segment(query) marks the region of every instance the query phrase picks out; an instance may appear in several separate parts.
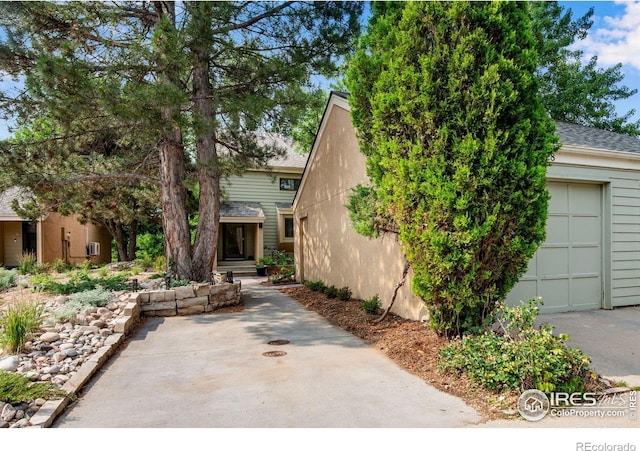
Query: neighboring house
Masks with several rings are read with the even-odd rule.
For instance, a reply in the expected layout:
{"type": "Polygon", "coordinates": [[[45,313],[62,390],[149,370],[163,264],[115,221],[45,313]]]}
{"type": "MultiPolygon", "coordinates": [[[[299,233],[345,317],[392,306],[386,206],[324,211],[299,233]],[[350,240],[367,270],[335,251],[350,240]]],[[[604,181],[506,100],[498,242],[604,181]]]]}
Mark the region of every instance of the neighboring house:
{"type": "MultiPolygon", "coordinates": [[[[528,270],[508,296],[507,301],[513,304],[540,296],[543,302],[542,312],[554,312],[617,307],[640,304],[640,140],[619,134],[558,121],[557,130],[562,146],[548,170],[548,189],[551,195],[546,239],[530,262],[528,270]]],[[[296,275],[298,279],[321,280],[327,284],[351,287],[355,297],[364,299],[378,294],[383,302],[389,303],[395,285],[400,280],[403,266],[401,250],[395,236],[389,235],[373,240],[361,236],[352,229],[346,207],[350,190],[359,183],[368,183],[365,167],[365,157],[360,153],[346,95],[332,92],[294,202],[296,275]]],[[[408,282],[399,292],[393,311],[401,316],[412,319],[425,319],[426,311],[422,302],[413,295],[408,282]]]]}
{"type": "Polygon", "coordinates": [[[111,261],[111,237],[106,230],[90,224],[82,225],[73,217],[67,217],[54,213],[50,213],[44,218],[31,222],[18,216],[11,207],[12,200],[20,196],[19,188],[12,188],[0,194],[0,265],[6,267],[18,267],[21,256],[25,253],[30,252],[36,255],[38,263],[50,263],[58,259],[75,264],[89,259],[94,263],[106,263],[111,261]]]}
{"type": "Polygon", "coordinates": [[[248,169],[240,176],[232,176],[221,183],[223,195],[220,212],[220,230],[217,251],[217,262],[225,262],[254,261],[266,255],[273,249],[293,253],[294,231],[294,223],[291,205],[300,181],[307,157],[293,152],[292,142],[276,137],[279,146],[286,149],[285,156],[271,160],[268,169],[248,169]]]}

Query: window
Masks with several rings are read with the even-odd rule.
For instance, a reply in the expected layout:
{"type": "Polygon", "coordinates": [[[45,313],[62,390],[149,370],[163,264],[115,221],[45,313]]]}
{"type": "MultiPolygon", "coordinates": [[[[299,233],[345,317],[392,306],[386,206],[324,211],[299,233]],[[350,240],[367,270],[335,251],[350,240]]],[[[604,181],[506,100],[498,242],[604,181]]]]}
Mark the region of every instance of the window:
{"type": "Polygon", "coordinates": [[[286,178],[280,178],[280,190],[285,191],[296,191],[298,188],[300,183],[300,179],[286,178]]]}
{"type": "Polygon", "coordinates": [[[293,239],[294,237],[294,222],[293,217],[285,217],[284,220],[284,238],[287,239],[293,239]]]}

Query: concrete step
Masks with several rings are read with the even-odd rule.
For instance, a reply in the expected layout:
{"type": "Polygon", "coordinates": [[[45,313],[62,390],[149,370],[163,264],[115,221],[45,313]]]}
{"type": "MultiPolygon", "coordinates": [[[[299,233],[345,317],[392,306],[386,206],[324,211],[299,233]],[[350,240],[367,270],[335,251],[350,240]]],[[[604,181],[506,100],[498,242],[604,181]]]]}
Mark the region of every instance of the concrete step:
{"type": "Polygon", "coordinates": [[[224,273],[227,271],[233,271],[234,276],[241,276],[256,275],[256,270],[254,262],[224,262],[218,264],[217,268],[217,272],[224,273]]]}

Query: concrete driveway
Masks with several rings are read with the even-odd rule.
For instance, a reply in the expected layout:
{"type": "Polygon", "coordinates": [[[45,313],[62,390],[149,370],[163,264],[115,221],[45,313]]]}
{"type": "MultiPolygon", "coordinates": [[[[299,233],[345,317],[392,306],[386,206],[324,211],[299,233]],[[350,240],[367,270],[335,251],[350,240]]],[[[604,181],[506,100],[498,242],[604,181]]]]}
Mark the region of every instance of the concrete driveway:
{"type": "MultiPolygon", "coordinates": [[[[385,356],[274,289],[260,285],[257,280],[247,279],[243,281],[244,313],[148,319],[83,392],[79,400],[57,419],[53,428],[165,428],[180,427],[203,428],[305,428],[482,427],[518,428],[639,427],[640,421],[628,418],[547,418],[538,422],[529,422],[520,418],[482,423],[479,415],[459,399],[439,391],[399,368],[385,356]],[[263,356],[268,351],[283,351],[286,355],[278,357],[263,356]],[[267,344],[273,340],[289,340],[289,344],[277,346],[267,344]]],[[[626,381],[630,386],[640,385],[640,366],[637,349],[640,327],[640,307],[612,310],[540,315],[538,321],[553,324],[557,333],[570,333],[570,344],[579,347],[594,359],[592,367],[603,375],[626,381]]]]}
{"type": "Polygon", "coordinates": [[[566,333],[570,336],[568,344],[581,349],[592,358],[592,368],[601,375],[617,380],[625,381],[631,387],[640,386],[640,306],[619,308],[612,310],[592,310],[580,312],[549,314],[543,314],[538,317],[537,323],[547,323],[553,326],[556,333],[566,333]]]}
{"type": "Polygon", "coordinates": [[[481,422],[481,417],[459,399],[435,389],[419,378],[402,370],[381,353],[275,290],[261,285],[254,280],[243,280],[244,313],[147,319],[125,346],[98,375],[80,397],[52,426],[62,428],[170,428],[174,427],[241,428],[319,428],[460,427],[481,422]],[[279,357],[265,357],[262,353],[281,350],[287,354],[279,357]],[[289,340],[289,344],[277,346],[267,344],[273,340],[289,340]]]}

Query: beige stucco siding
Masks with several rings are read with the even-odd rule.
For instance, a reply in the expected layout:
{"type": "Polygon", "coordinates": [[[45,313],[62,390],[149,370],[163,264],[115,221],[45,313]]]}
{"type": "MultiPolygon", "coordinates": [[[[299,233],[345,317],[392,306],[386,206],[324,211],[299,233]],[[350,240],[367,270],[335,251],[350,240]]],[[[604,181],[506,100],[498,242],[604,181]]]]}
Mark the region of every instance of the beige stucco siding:
{"type": "Polygon", "coordinates": [[[40,223],[42,240],[39,244],[40,249],[39,256],[40,262],[52,262],[63,257],[62,248],[62,238],[63,230],[70,243],[69,252],[69,262],[75,264],[80,263],[87,259],[87,252],[86,247],[89,242],[100,242],[101,255],[90,258],[93,263],[106,263],[111,261],[111,238],[107,231],[90,224],[84,225],[80,224],[74,216],[65,217],[56,213],[50,213],[45,220],[40,223]],[[70,235],[66,234],[70,231],[70,235]]]}
{"type": "Polygon", "coordinates": [[[15,222],[5,222],[4,224],[2,236],[3,240],[2,262],[5,267],[13,267],[18,266],[22,255],[22,222],[15,222]]]}
{"type": "MultiPolygon", "coordinates": [[[[610,308],[640,304],[640,152],[620,151],[572,145],[566,145],[559,150],[547,172],[549,183],[558,197],[566,191],[571,208],[564,213],[558,210],[548,224],[546,249],[559,248],[567,249],[570,263],[563,272],[561,262],[554,262],[555,276],[570,279],[572,296],[577,299],[588,286],[594,302],[589,303],[590,308],[610,308]],[[588,258],[580,260],[580,255],[590,249],[588,258]],[[601,297],[595,284],[602,285],[601,297]],[[565,240],[558,238],[572,236],[565,240]]],[[[359,152],[355,129],[352,125],[347,101],[332,94],[293,207],[296,222],[295,245],[296,272],[299,280],[321,281],[326,284],[351,287],[355,297],[362,299],[378,294],[385,305],[390,301],[394,287],[400,279],[403,265],[401,248],[393,235],[372,240],[366,239],[352,230],[346,207],[350,190],[359,183],[367,183],[364,156],[359,152]]],[[[425,319],[426,312],[422,302],[410,292],[410,279],[400,292],[393,311],[401,316],[412,319],[425,319]]],[[[564,312],[582,307],[569,301],[564,312]]],[[[519,284],[513,293],[521,294],[523,285],[519,284]]],[[[557,206],[561,199],[557,198],[551,202],[557,206]]],[[[549,270],[545,263],[544,272],[549,270]]]]}
{"type": "MultiPolygon", "coordinates": [[[[355,298],[365,299],[378,294],[384,307],[390,302],[395,284],[400,281],[403,267],[399,245],[393,235],[371,240],[358,234],[352,229],[346,207],[350,190],[358,184],[367,182],[364,156],[359,153],[355,132],[348,111],[336,106],[329,116],[306,171],[304,187],[299,193],[294,212],[297,227],[295,255],[297,277],[340,287],[347,286],[351,289],[355,298]]],[[[423,304],[411,292],[409,282],[401,289],[392,310],[401,316],[416,319],[423,319],[425,315],[423,304]]]]}

